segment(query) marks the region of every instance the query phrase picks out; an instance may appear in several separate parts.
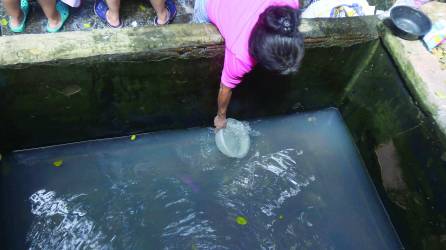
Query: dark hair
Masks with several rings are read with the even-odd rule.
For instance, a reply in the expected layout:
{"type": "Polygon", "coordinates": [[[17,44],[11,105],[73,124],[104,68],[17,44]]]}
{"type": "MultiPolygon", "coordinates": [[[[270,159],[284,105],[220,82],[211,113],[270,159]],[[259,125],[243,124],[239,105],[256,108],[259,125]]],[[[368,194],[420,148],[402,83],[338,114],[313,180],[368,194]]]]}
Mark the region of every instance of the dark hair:
{"type": "Polygon", "coordinates": [[[260,65],[269,70],[285,75],[297,72],[304,54],[304,48],[303,35],[299,32],[298,27],[300,24],[300,11],[294,9],[286,6],[270,6],[260,16],[250,35],[249,44],[249,53],[260,65]]]}

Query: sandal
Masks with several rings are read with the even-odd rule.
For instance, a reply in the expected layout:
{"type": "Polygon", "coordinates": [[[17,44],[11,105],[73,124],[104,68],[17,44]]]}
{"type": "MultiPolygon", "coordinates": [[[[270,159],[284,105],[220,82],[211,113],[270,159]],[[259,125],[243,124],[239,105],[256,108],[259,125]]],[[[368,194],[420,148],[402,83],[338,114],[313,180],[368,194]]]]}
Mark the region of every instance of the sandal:
{"type": "Polygon", "coordinates": [[[20,5],[21,10],[23,14],[22,20],[20,24],[18,26],[14,27],[11,25],[11,17],[9,17],[9,20],[8,25],[10,30],[15,33],[20,33],[24,31],[25,29],[25,25],[29,11],[29,5],[28,0],[21,0],[20,5]]]}
{"type": "Polygon", "coordinates": [[[67,19],[68,19],[69,15],[69,7],[64,3],[60,1],[57,1],[56,5],[56,9],[59,14],[60,14],[61,20],[60,24],[56,27],[55,28],[51,28],[49,27],[49,23],[47,23],[47,27],[46,28],[48,33],[54,33],[60,31],[64,24],[67,19]]]}
{"type": "Polygon", "coordinates": [[[165,2],[166,8],[168,12],[168,20],[167,22],[163,24],[159,24],[158,21],[158,17],[156,16],[154,17],[153,24],[155,26],[160,26],[172,23],[176,16],[177,12],[176,6],[173,0],[166,0],[165,2]]]}
{"type": "Polygon", "coordinates": [[[96,0],[94,6],[94,11],[97,16],[110,27],[113,28],[119,28],[123,27],[123,23],[120,17],[119,21],[119,25],[117,25],[115,26],[110,24],[107,19],[106,14],[109,9],[107,5],[104,0],[96,0]]]}

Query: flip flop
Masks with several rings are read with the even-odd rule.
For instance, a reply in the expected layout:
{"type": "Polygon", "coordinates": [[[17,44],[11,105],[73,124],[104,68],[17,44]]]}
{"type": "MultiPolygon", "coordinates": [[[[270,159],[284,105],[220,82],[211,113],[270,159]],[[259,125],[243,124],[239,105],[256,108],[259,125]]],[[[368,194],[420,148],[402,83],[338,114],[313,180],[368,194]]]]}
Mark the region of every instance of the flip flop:
{"type": "Polygon", "coordinates": [[[107,5],[104,0],[96,0],[94,6],[94,11],[97,16],[110,27],[113,28],[119,28],[123,27],[123,23],[120,17],[119,21],[119,25],[115,26],[110,24],[107,19],[106,14],[109,9],[107,5]]]}
{"type": "Polygon", "coordinates": [[[60,24],[56,27],[54,28],[50,28],[48,22],[46,28],[47,32],[52,33],[54,33],[60,31],[64,24],[67,19],[68,19],[69,15],[69,6],[64,3],[60,1],[57,1],[56,5],[56,9],[59,14],[60,14],[61,20],[60,24]]]}
{"type": "Polygon", "coordinates": [[[21,0],[20,5],[21,10],[23,14],[23,17],[21,22],[18,26],[14,27],[11,24],[11,17],[9,17],[9,20],[8,25],[10,30],[15,33],[20,33],[24,31],[25,29],[25,25],[29,11],[29,5],[28,0],[21,0]]]}
{"type": "Polygon", "coordinates": [[[169,17],[167,22],[164,24],[159,24],[158,22],[158,18],[159,17],[155,16],[153,22],[154,26],[159,26],[166,25],[172,23],[176,16],[177,12],[176,6],[173,0],[166,0],[165,3],[168,13],[169,17]]]}

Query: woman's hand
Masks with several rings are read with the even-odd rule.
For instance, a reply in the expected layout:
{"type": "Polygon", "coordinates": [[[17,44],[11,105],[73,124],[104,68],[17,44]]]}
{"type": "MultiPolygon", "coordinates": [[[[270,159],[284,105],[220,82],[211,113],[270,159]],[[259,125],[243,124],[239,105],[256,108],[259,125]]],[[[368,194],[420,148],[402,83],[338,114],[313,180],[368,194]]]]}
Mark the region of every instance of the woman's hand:
{"type": "Polygon", "coordinates": [[[226,125],[227,121],[225,116],[223,116],[217,115],[216,117],[215,115],[214,121],[214,125],[216,129],[217,132],[218,130],[226,127],[226,125]]]}

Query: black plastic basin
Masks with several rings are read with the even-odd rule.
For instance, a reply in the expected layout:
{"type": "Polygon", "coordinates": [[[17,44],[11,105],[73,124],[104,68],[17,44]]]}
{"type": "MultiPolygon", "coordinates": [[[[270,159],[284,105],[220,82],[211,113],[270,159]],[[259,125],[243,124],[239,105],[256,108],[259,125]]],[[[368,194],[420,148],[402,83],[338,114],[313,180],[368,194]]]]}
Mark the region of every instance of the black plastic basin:
{"type": "Polygon", "coordinates": [[[404,39],[411,40],[416,40],[423,36],[430,31],[432,25],[430,19],[424,14],[420,11],[408,6],[397,6],[392,8],[390,14],[390,18],[393,24],[392,28],[395,34],[404,39]]]}

